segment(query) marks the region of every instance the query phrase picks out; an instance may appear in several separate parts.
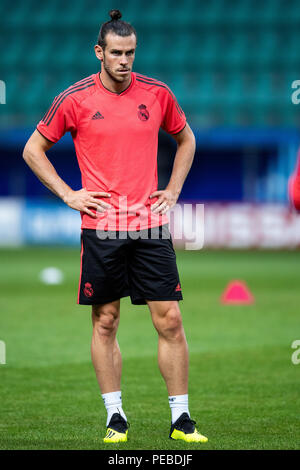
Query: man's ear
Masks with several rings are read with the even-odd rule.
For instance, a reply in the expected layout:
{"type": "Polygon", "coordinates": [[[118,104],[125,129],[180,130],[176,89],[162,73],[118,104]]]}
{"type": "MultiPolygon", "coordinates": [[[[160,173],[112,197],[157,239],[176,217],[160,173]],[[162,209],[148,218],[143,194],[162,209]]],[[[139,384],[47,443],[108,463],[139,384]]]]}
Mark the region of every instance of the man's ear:
{"type": "Polygon", "coordinates": [[[103,56],[104,52],[101,46],[97,44],[97,45],[94,46],[94,48],[95,54],[98,59],[98,60],[103,61],[103,56]]]}

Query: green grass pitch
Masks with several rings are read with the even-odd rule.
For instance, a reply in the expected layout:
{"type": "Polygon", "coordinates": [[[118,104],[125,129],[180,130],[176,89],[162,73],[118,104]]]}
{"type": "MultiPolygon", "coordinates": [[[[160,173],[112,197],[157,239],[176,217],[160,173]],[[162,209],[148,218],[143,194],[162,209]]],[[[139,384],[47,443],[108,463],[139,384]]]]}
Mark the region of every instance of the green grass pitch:
{"type": "Polygon", "coordinates": [[[132,306],[128,298],[121,300],[121,318],[118,337],[123,357],[123,374],[122,385],[123,407],[131,424],[128,443],[108,445],[101,442],[105,432],[106,412],[99,392],[90,358],[91,319],[89,307],[76,305],[79,268],[79,250],[55,248],[30,248],[17,250],[1,250],[0,287],[0,339],[6,343],[6,365],[0,365],[0,449],[158,449],[298,449],[300,441],[300,422],[299,403],[300,366],[292,363],[292,342],[300,337],[299,317],[300,297],[300,252],[244,252],[220,251],[176,252],[183,290],[184,301],[180,303],[190,354],[189,406],[192,418],[196,420],[198,429],[210,439],[207,444],[190,444],[169,440],[170,412],[166,388],[157,366],[157,335],[152,325],[147,306],[132,306]],[[244,279],[255,296],[256,302],[250,306],[222,306],[218,299],[229,280],[244,279]],[[66,282],[59,286],[46,286],[41,284],[38,278],[39,271],[47,266],[55,266],[63,270],[66,282]]]}

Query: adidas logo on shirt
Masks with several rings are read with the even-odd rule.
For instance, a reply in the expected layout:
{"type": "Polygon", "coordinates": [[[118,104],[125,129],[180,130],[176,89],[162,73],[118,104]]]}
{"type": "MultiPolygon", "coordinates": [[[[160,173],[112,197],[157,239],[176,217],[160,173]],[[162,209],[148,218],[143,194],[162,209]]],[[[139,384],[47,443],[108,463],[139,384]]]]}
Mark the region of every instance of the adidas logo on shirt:
{"type": "Polygon", "coordinates": [[[104,119],[104,118],[100,112],[98,111],[92,116],[92,120],[103,119],[104,119]]]}

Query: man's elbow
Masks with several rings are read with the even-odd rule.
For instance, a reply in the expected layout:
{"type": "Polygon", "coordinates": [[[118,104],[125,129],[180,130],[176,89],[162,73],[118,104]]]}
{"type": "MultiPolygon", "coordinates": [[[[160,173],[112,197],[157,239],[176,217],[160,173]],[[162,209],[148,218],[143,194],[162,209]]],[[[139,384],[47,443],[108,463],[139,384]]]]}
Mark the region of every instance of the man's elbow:
{"type": "Polygon", "coordinates": [[[193,159],[196,149],[196,141],[195,136],[192,130],[189,127],[186,132],[181,142],[182,145],[187,149],[189,154],[193,156],[193,159]]]}
{"type": "Polygon", "coordinates": [[[29,140],[26,144],[23,150],[22,156],[25,162],[30,166],[31,163],[37,160],[38,160],[39,155],[39,151],[38,150],[29,140]]]}
{"type": "Polygon", "coordinates": [[[23,150],[22,156],[25,162],[28,163],[30,160],[32,153],[30,149],[30,145],[27,143],[29,142],[27,142],[23,150]]]}
{"type": "Polygon", "coordinates": [[[191,128],[189,127],[191,126],[188,126],[186,136],[186,138],[189,142],[192,147],[196,148],[196,141],[195,136],[191,128]]]}
{"type": "Polygon", "coordinates": [[[177,145],[180,146],[182,145],[189,148],[191,152],[195,152],[196,148],[196,141],[195,136],[192,130],[188,124],[186,124],[185,128],[178,134],[176,135],[175,140],[177,141],[177,145]]]}
{"type": "Polygon", "coordinates": [[[26,163],[28,163],[34,160],[39,159],[48,150],[52,147],[53,143],[49,141],[44,137],[43,137],[36,129],[28,140],[23,150],[22,156],[26,163]]]}
{"type": "Polygon", "coordinates": [[[194,153],[195,153],[196,149],[196,139],[194,134],[192,130],[190,130],[190,144],[192,148],[194,153]]]}

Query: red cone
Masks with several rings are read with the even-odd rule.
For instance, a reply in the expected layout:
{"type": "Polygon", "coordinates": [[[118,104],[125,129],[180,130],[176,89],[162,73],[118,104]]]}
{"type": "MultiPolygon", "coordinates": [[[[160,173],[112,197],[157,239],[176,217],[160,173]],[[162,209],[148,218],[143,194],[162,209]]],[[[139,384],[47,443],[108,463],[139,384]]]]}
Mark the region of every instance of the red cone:
{"type": "Polygon", "coordinates": [[[226,304],[252,304],[254,301],[254,296],[253,296],[244,281],[234,280],[229,283],[226,288],[221,297],[221,303],[226,304]]]}

